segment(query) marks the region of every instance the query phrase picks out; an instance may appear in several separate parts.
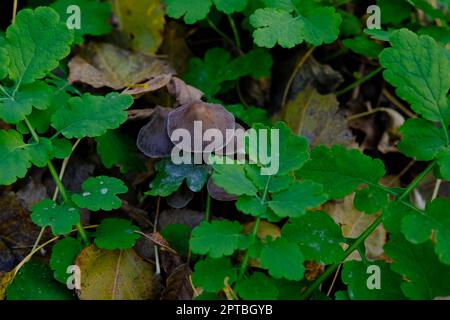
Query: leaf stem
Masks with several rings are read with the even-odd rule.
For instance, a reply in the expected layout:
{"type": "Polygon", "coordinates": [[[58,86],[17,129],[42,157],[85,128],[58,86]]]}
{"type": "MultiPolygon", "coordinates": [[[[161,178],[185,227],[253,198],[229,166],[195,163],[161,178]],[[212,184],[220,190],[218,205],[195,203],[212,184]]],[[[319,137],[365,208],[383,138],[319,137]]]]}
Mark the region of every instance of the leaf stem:
{"type": "Polygon", "coordinates": [[[379,67],[364,77],[355,81],[355,82],[351,84],[347,87],[337,92],[336,91],[336,96],[340,96],[350,91],[376,76],[377,74],[383,70],[383,67],[379,67]]]}
{"type": "Polygon", "coordinates": [[[18,0],[14,0],[13,5],[12,21],[12,24],[16,23],[15,22],[17,12],[18,4],[18,0]]]}
{"type": "Polygon", "coordinates": [[[235,40],[237,48],[240,49],[241,49],[241,42],[238,30],[236,26],[235,22],[233,18],[229,13],[227,16],[232,30],[234,35],[235,40]]]}
{"type": "Polygon", "coordinates": [[[206,207],[205,210],[205,219],[208,223],[210,220],[211,203],[211,197],[209,193],[207,193],[206,207]]]}
{"type": "MultiPolygon", "coordinates": [[[[249,259],[249,251],[247,248],[247,250],[241,265],[238,277],[238,279],[241,279],[244,275],[246,271],[249,259]]],[[[262,218],[258,217],[255,222],[251,236],[250,241],[249,247],[251,247],[255,242],[261,220],[261,219],[262,218]]],[[[268,176],[263,195],[261,199],[260,200],[261,204],[264,204],[267,196],[268,188],[270,180],[272,176],[268,176]]]]}
{"type": "Polygon", "coordinates": [[[303,56],[299,61],[289,79],[287,83],[283,94],[281,107],[284,107],[286,104],[289,92],[294,81],[297,75],[310,56],[311,56],[314,51],[316,47],[311,47],[303,56]]]}
{"type": "MultiPolygon", "coordinates": [[[[70,199],[67,194],[66,190],[60,178],[59,177],[57,172],[51,161],[50,160],[47,162],[47,166],[52,176],[52,177],[56,184],[58,189],[59,189],[62,197],[65,203],[71,203],[70,199]]],[[[26,124],[34,140],[38,143],[39,143],[40,139],[38,135],[29,121],[27,117],[24,117],[24,121],[26,124]]],[[[85,243],[88,244],[90,243],[86,233],[85,232],[81,224],[77,223],[76,227],[80,235],[85,243]]]]}
{"type": "MultiPolygon", "coordinates": [[[[383,221],[382,215],[381,215],[347,248],[339,262],[334,264],[327,268],[323,274],[312,283],[302,295],[300,299],[304,300],[310,297],[315,291],[339,266],[350,255],[362,244],[383,221]]],[[[429,172],[434,168],[435,162],[432,162],[420,175],[415,178],[403,193],[403,194],[399,196],[398,200],[402,201],[404,199],[411,193],[429,172]]]]}
{"type": "Polygon", "coordinates": [[[211,28],[217,33],[225,40],[233,46],[237,46],[236,45],[230,37],[229,37],[224,33],[208,18],[206,20],[211,28]]]}

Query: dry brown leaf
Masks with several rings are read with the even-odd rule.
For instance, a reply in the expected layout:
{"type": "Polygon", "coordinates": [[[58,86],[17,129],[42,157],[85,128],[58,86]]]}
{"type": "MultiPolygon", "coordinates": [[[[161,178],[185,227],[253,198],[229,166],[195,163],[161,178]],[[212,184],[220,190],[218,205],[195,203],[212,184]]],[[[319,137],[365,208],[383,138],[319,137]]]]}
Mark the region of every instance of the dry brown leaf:
{"type": "Polygon", "coordinates": [[[106,86],[117,90],[138,84],[152,78],[158,77],[162,75],[173,74],[173,70],[166,61],[158,58],[146,56],[142,54],[128,51],[107,43],[91,43],[82,48],[81,52],[71,60],[68,65],[70,70],[68,79],[70,83],[79,82],[85,83],[97,88],[106,86]]]}
{"type": "MultiPolygon", "coordinates": [[[[340,201],[330,202],[324,205],[323,210],[328,213],[341,228],[344,237],[351,238],[357,238],[380,214],[374,214],[368,215],[360,212],[355,209],[353,204],[354,194],[352,194],[340,201]]],[[[387,232],[381,224],[365,241],[366,253],[366,257],[369,259],[377,259],[383,256],[383,247],[387,239],[387,232]]],[[[360,260],[359,252],[355,252],[347,258],[350,260],[360,260]]]]}
{"type": "Polygon", "coordinates": [[[170,275],[167,279],[165,288],[161,296],[161,300],[191,300],[193,295],[193,289],[190,283],[189,278],[192,272],[188,264],[182,264],[175,269],[170,275]]]}
{"type": "Polygon", "coordinates": [[[168,22],[165,31],[164,40],[160,48],[160,52],[165,55],[170,63],[176,70],[178,74],[182,74],[186,71],[188,63],[192,56],[191,51],[186,41],[188,34],[189,28],[183,24],[173,20],[168,22]]]}
{"type": "Polygon", "coordinates": [[[188,85],[182,80],[176,77],[172,77],[172,78],[167,87],[169,93],[175,97],[179,105],[185,105],[190,103],[196,101],[200,100],[204,94],[199,90],[192,86],[188,85]]]}
{"type": "Polygon", "coordinates": [[[149,300],[156,299],[160,291],[159,277],[155,275],[153,265],[145,261],[137,255],[133,249],[123,250],[104,250],[91,245],[83,250],[77,258],[76,265],[80,267],[81,275],[81,289],[77,291],[78,297],[82,300],[149,300]]]}
{"type": "Polygon", "coordinates": [[[305,90],[301,91],[294,99],[288,102],[281,112],[281,120],[285,121],[294,133],[305,136],[309,141],[312,146],[322,144],[329,145],[338,144],[350,146],[354,143],[354,138],[348,127],[346,117],[339,111],[339,104],[334,94],[320,95],[312,86],[308,86],[305,90]]]}
{"type": "Polygon", "coordinates": [[[136,97],[141,95],[145,93],[156,91],[168,85],[172,78],[172,74],[163,74],[155,77],[153,77],[147,81],[141,84],[134,85],[129,88],[128,88],[121,93],[125,94],[128,94],[136,97]]]}
{"type": "Polygon", "coordinates": [[[13,271],[5,273],[1,272],[0,273],[0,300],[4,300],[6,296],[6,292],[7,288],[14,278],[15,272],[16,271],[13,271]]]}

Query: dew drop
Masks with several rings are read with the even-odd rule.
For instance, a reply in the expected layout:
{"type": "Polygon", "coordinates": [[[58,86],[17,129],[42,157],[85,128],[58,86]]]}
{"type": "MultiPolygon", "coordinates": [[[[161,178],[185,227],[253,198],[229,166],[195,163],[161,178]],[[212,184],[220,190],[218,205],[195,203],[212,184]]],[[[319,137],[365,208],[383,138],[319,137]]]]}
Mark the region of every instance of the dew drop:
{"type": "Polygon", "coordinates": [[[106,195],[104,194],[108,193],[108,189],[107,188],[103,188],[100,190],[101,194],[106,195]]]}

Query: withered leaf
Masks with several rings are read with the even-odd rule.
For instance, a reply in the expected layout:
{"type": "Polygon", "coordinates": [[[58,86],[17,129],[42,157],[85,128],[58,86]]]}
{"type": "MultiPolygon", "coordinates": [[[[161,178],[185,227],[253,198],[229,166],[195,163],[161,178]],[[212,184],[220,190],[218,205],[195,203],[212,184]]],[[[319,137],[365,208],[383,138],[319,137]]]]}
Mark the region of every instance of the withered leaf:
{"type": "Polygon", "coordinates": [[[117,90],[132,86],[140,83],[152,78],[160,76],[164,74],[173,74],[173,71],[169,64],[163,60],[158,58],[146,56],[140,53],[134,53],[120,48],[111,44],[105,43],[89,43],[87,46],[83,47],[79,54],[74,57],[69,63],[70,74],[68,79],[70,83],[79,82],[85,83],[97,88],[106,86],[117,90]]]}
{"type": "Polygon", "coordinates": [[[305,136],[309,141],[312,146],[323,144],[328,145],[339,144],[349,146],[355,141],[350,130],[348,129],[347,120],[343,114],[339,111],[339,104],[334,94],[320,95],[313,87],[309,86],[302,91],[282,109],[281,117],[296,134],[305,136]]]}
{"type": "Polygon", "coordinates": [[[123,250],[104,250],[91,245],[82,251],[76,260],[76,264],[80,269],[82,275],[81,280],[81,289],[77,291],[78,297],[82,300],[147,300],[156,299],[159,293],[160,286],[158,277],[154,273],[152,265],[138,256],[133,249],[123,250]]]}

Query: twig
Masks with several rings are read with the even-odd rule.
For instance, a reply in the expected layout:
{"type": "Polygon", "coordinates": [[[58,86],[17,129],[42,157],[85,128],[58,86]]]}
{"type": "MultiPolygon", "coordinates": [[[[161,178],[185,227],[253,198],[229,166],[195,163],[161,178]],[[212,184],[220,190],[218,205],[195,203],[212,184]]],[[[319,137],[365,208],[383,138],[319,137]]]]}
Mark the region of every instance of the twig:
{"type": "Polygon", "coordinates": [[[287,98],[293,82],[302,67],[314,51],[316,47],[311,47],[300,60],[296,66],[287,83],[283,95],[282,102],[281,106],[284,107],[287,101],[287,98]]]}

